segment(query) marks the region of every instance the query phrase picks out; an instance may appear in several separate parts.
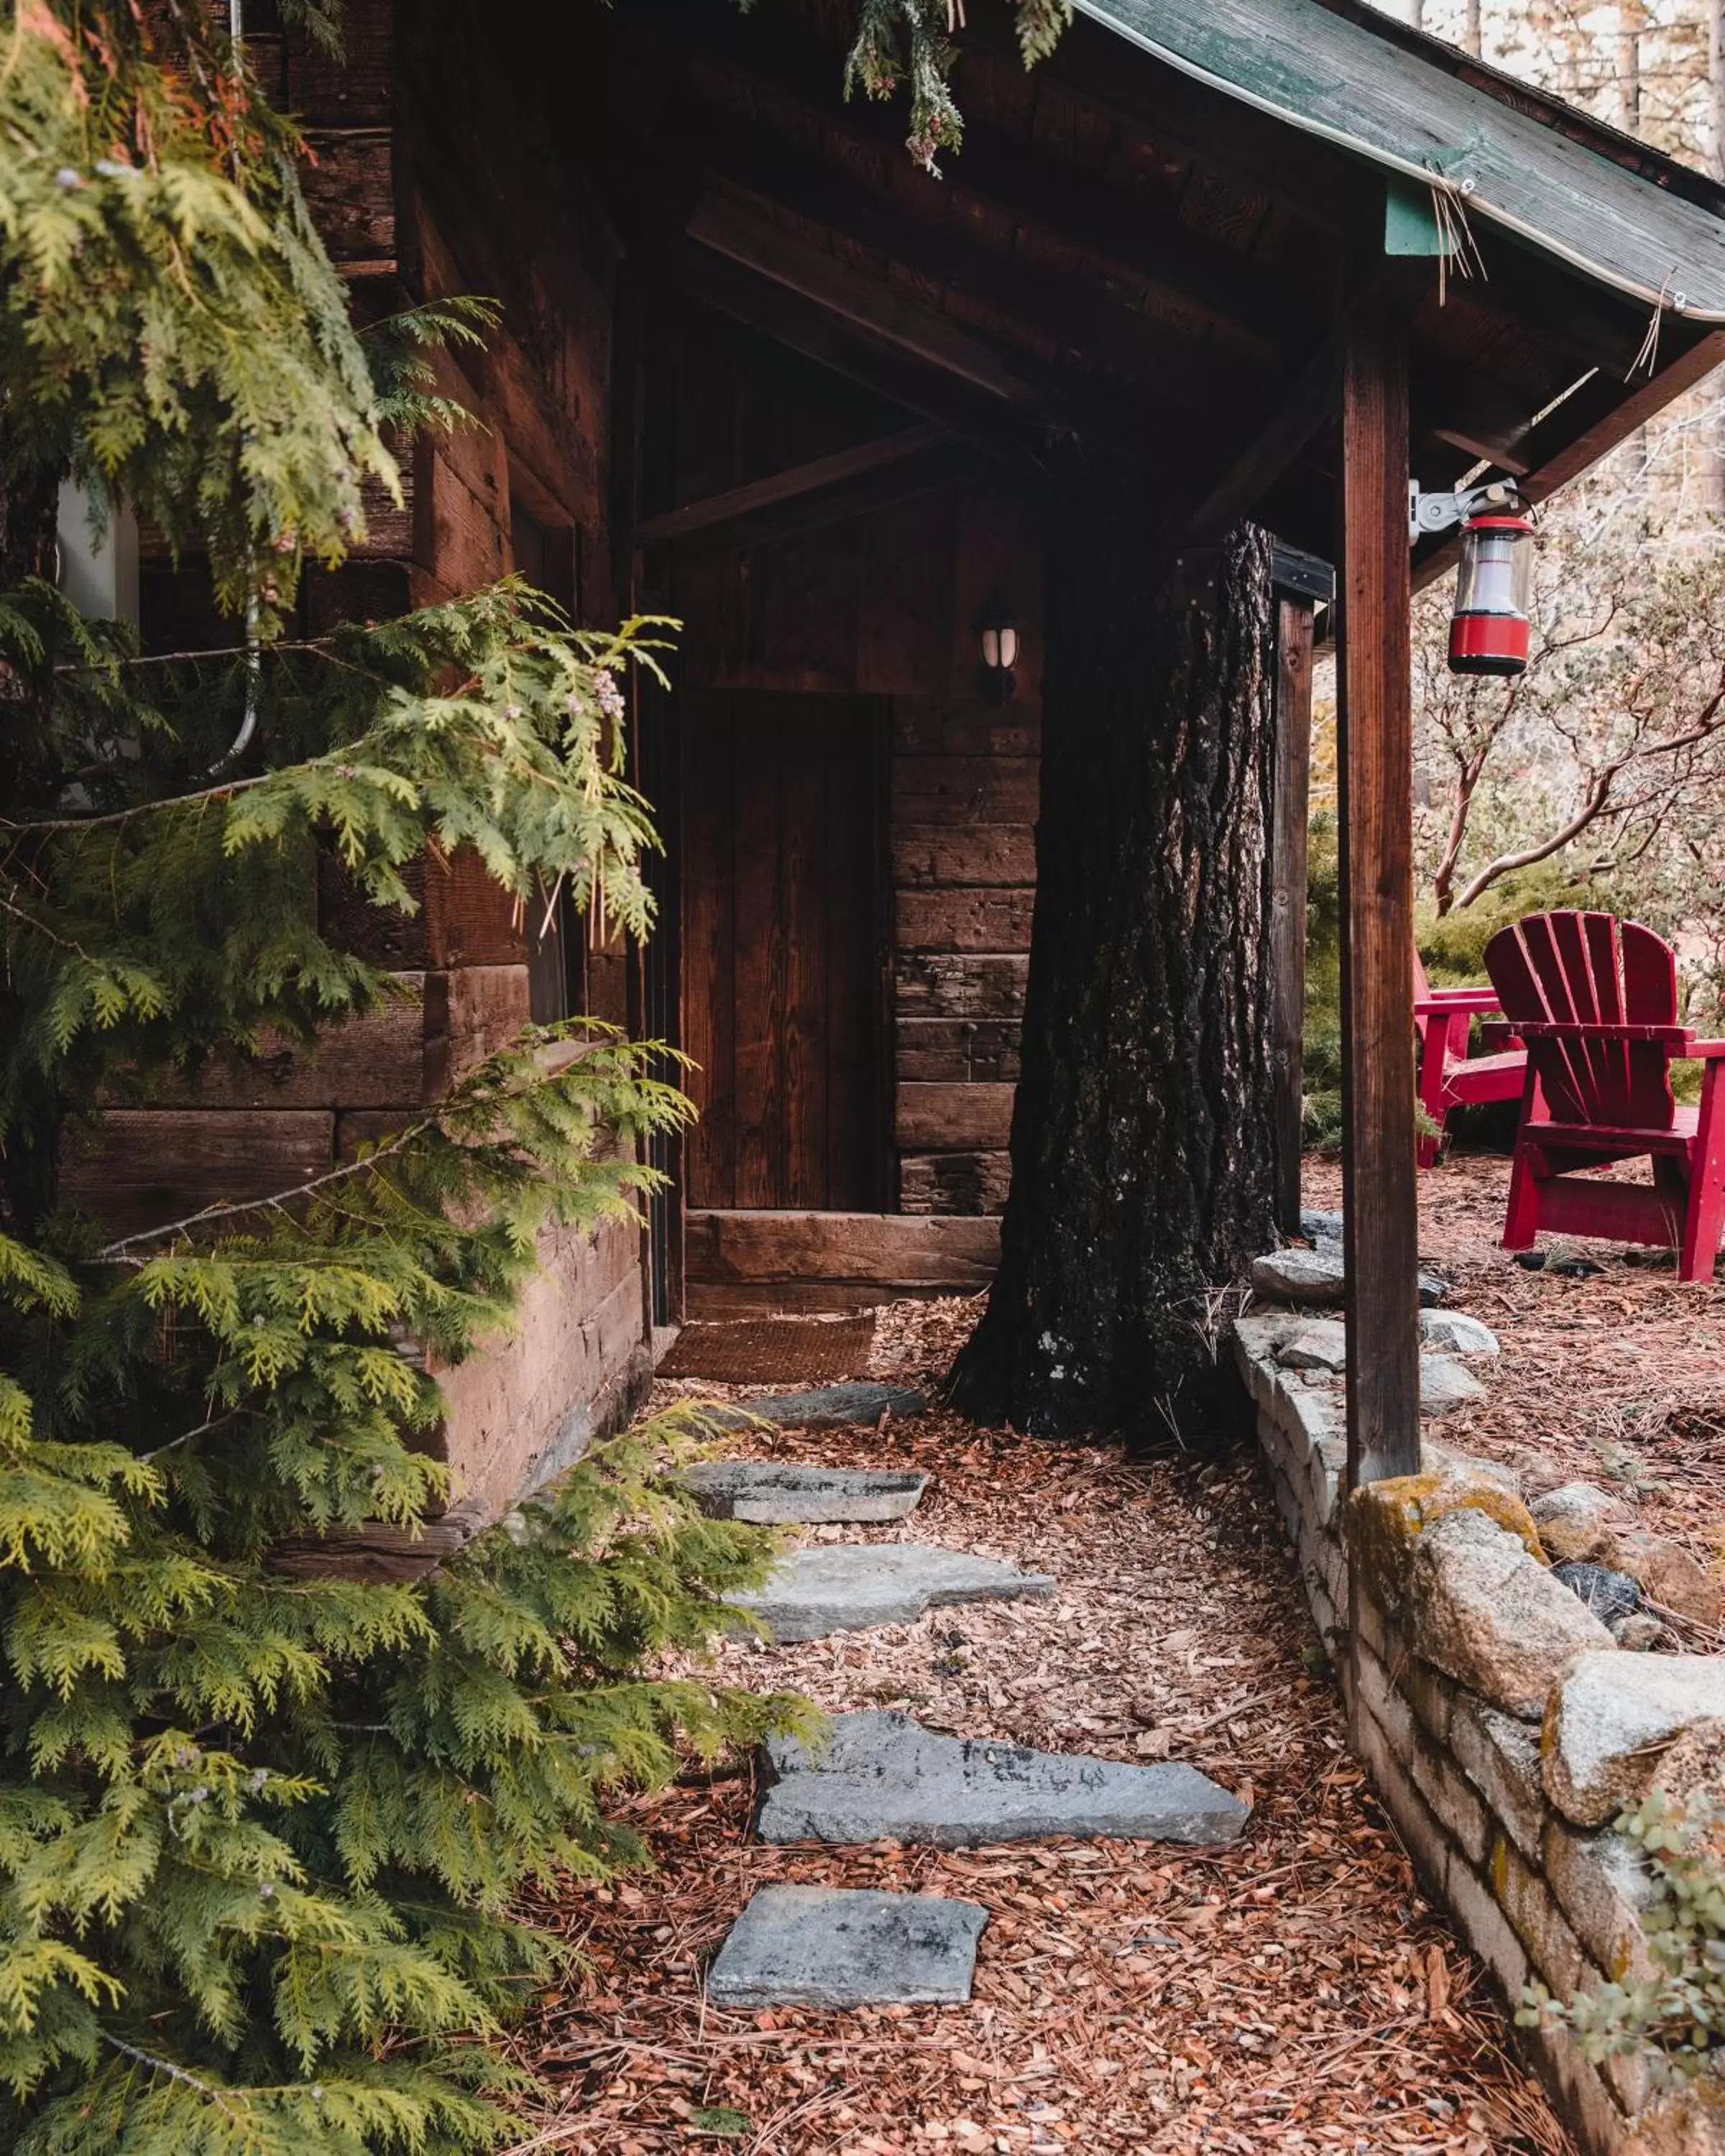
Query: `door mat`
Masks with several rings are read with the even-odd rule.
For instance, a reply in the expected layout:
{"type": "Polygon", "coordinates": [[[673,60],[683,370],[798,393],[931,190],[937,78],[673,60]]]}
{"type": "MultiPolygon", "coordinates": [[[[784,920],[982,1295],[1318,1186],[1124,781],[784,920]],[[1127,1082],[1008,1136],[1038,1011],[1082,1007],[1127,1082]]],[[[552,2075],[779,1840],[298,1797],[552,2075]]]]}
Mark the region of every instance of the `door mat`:
{"type": "Polygon", "coordinates": [[[837,1319],[789,1318],[688,1323],[658,1368],[657,1375],[737,1384],[834,1382],[860,1375],[865,1371],[876,1322],[874,1312],[837,1319]]]}

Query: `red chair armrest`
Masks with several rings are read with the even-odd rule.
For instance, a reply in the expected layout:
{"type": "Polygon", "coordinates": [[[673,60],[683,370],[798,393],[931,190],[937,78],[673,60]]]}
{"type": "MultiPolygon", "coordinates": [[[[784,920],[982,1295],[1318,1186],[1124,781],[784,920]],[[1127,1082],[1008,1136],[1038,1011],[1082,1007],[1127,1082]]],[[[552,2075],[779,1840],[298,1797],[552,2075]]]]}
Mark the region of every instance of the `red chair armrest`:
{"type": "Polygon", "coordinates": [[[1415,1015],[1459,1014],[1481,1014],[1499,1012],[1502,1004],[1495,991],[1489,988],[1431,988],[1415,998],[1415,1015]]]}
{"type": "Polygon", "coordinates": [[[1725,1057],[1725,1040],[1693,1040],[1681,1053],[1682,1060],[1703,1060],[1725,1057]]]}
{"type": "Polygon", "coordinates": [[[1686,1058],[1697,1055],[1692,1029],[1677,1024],[1593,1021],[1515,1019],[1516,1030],[1527,1040],[1551,1040],[1601,1042],[1651,1043],[1663,1046],[1673,1057],[1686,1058]]]}

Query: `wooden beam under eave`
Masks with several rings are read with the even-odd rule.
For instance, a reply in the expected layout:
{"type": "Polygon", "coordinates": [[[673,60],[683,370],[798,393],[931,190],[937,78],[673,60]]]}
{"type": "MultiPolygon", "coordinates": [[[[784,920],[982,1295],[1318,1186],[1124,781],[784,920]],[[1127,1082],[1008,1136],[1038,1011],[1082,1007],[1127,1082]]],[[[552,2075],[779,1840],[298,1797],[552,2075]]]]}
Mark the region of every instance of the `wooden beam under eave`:
{"type": "MultiPolygon", "coordinates": [[[[1063,234],[1160,292],[1178,310],[1195,310],[1225,330],[1275,344],[1296,336],[1311,300],[1309,280],[1288,266],[1276,267],[1182,223],[1170,206],[1137,185],[1122,186],[1062,153],[1060,140],[1045,144],[1007,131],[976,108],[967,110],[963,151],[942,161],[942,179],[932,182],[911,164],[898,105],[834,99],[834,54],[792,17],[764,30],[753,18],[741,22],[701,1],[668,9],[671,28],[638,10],[617,28],[661,79],[674,74],[688,81],[698,105],[725,115],[725,129],[753,143],[760,155],[793,143],[799,156],[817,145],[845,172],[875,182],[885,168],[1034,229],[1043,243],[1063,234]]],[[[988,33],[979,23],[966,37],[973,50],[988,33]]],[[[1024,64],[1014,46],[1009,65],[1021,77],[1024,64]]],[[[1045,244],[1027,251],[1046,259],[1045,244]]],[[[1287,162],[1285,140],[1277,170],[1287,162]]]]}
{"type": "MultiPolygon", "coordinates": [[[[793,206],[800,217],[824,225],[833,236],[902,265],[936,290],[987,310],[1006,332],[1008,350],[1035,352],[1057,338],[1060,352],[1133,381],[1163,402],[1207,418],[1219,401],[1245,401],[1255,393],[1266,362],[1279,364],[1288,325],[1277,341],[1254,336],[1190,305],[1183,325],[1153,314],[1122,295],[1129,278],[1111,287],[1066,260],[999,244],[999,230],[955,216],[942,218],[834,169],[819,158],[799,155],[741,131],[703,149],[704,169],[722,185],[745,187],[764,202],[793,206]]],[[[943,181],[935,200],[943,213],[955,200],[951,181],[943,181]]]]}
{"type": "Polygon", "coordinates": [[[942,424],[955,435],[1018,470],[1040,471],[1042,430],[1033,414],[1021,414],[959,381],[919,362],[901,348],[814,304],[803,295],[727,258],[686,241],[667,255],[663,267],[684,296],[793,350],[901,410],[942,424]]]}
{"type": "Polygon", "coordinates": [[[685,227],[690,239],[799,294],[825,310],[903,348],[914,357],[1013,407],[1034,408],[1040,400],[1027,372],[936,310],[903,296],[889,285],[865,277],[823,249],[721,198],[711,195],[702,199],[685,227]]]}
{"type": "Polygon", "coordinates": [[[994,410],[1165,470],[1185,451],[1185,440],[1147,422],[1142,411],[1091,385],[1055,380],[1036,361],[1004,351],[937,309],[903,295],[892,284],[865,273],[737,203],[713,196],[704,198],[688,222],[687,238],[696,248],[771,284],[857,334],[896,349],[926,372],[982,397],[994,410]]]}
{"type": "Polygon", "coordinates": [[[644,519],[633,531],[634,543],[643,546],[674,543],[703,534],[727,535],[768,511],[821,498],[863,476],[924,459],[930,451],[950,447],[953,439],[947,429],[937,422],[924,422],[644,519]]]}
{"type": "MultiPolygon", "coordinates": [[[[1518,447],[1526,468],[1516,483],[1530,502],[1542,502],[1600,460],[1676,398],[1693,388],[1725,362],[1725,329],[1702,330],[1669,325],[1665,332],[1668,356],[1650,377],[1634,388],[1599,370],[1523,437],[1518,447]]],[[[1456,565],[1460,535],[1454,533],[1419,548],[1414,562],[1414,588],[1422,590],[1456,565]]]]}
{"type": "Polygon", "coordinates": [[[1527,436],[1524,447],[1530,469],[1520,485],[1530,501],[1541,501],[1589,468],[1725,362],[1725,328],[1701,331],[1668,323],[1664,329],[1665,352],[1656,356],[1653,371],[1635,388],[1600,372],[1579,388],[1527,436]]]}
{"type": "Polygon", "coordinates": [[[1394,295],[1363,290],[1346,315],[1342,364],[1343,501],[1338,753],[1341,803],[1343,1059],[1345,1243],[1348,1286],[1348,1446],[1352,1486],[1419,1471],[1420,1434],[1413,890],[1408,339],[1406,317],[1394,295]]]}

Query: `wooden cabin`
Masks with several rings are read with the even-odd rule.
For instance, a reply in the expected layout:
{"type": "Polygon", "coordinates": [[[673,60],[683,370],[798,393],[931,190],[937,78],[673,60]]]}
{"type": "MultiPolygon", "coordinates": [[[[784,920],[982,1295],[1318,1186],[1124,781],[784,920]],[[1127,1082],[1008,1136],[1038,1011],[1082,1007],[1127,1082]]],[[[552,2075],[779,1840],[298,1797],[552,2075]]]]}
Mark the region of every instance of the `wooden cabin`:
{"type": "MultiPolygon", "coordinates": [[[[412,921],[362,919],[333,877],[318,903],[419,984],[420,1001],[335,1039],[316,1064],[263,1058],[246,1082],[110,1119],[105,1146],[68,1172],[114,1218],[290,1186],[419,1102],[523,1019],[588,1009],[685,1048],[703,1116],[647,1229],[554,1244],[520,1336],[449,1374],[449,1453],[475,1517],[544,1476],[638,1399],[663,1330],[687,1316],[835,1307],[988,1282],[1003,1204],[1034,895],[1040,726],[1046,477],[1060,458],[1124,462],[1143,472],[1194,588],[1222,532],[1250,514],[1281,542],[1282,728],[1273,790],[1286,1168],[1297,1159],[1306,706],[1314,610],[1341,574],[1351,1086],[1355,1287],[1358,1464],[1393,1464],[1413,1427],[1414,1294],[1408,593],[1450,559],[1441,537],[1408,546],[1407,480],[1446,488],[1471,470],[1512,475],[1536,501],[1584,468],[1725,357],[1725,192],[1700,176],[1353,0],[1086,0],[1052,59],[1026,73],[999,11],[973,10],[957,78],[966,140],[932,177],[906,149],[906,108],[841,95],[850,0],[783,0],[745,16],[722,0],[626,0],[614,10],[348,0],[345,64],[271,28],[251,36],[256,62],[310,137],[312,203],[364,317],[422,295],[482,292],[503,303],[504,328],[482,360],[444,360],[445,385],[485,425],[415,446],[406,508],[377,514],[359,558],[306,586],[305,627],[458,593],[516,568],[592,620],[659,609],[682,619],[673,693],[637,693],[636,764],[667,834],[661,932],[646,952],[587,947],[575,923],[531,943],[470,864],[431,872],[412,921]],[[1011,680],[984,665],[984,631],[1015,633],[1011,680]]],[[[184,581],[146,559],[141,600],[146,639],[183,632],[184,581]]]]}

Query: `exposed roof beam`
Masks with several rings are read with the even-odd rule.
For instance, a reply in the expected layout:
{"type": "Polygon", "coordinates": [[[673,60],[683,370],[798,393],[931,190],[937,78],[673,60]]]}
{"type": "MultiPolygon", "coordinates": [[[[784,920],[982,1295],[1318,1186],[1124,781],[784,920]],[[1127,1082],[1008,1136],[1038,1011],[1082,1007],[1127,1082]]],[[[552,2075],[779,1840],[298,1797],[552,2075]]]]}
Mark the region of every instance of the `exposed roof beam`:
{"type": "Polygon", "coordinates": [[[741,72],[721,83],[709,68],[699,89],[709,95],[735,90],[735,125],[712,138],[715,152],[750,186],[763,186],[774,160],[784,161],[784,170],[834,176],[834,163],[809,156],[805,146],[817,138],[830,138],[847,173],[865,181],[876,210],[912,228],[949,234],[978,220],[963,213],[972,207],[988,219],[1038,233],[1097,266],[1087,280],[1079,270],[1065,281],[1105,297],[1111,280],[1125,288],[1149,287],[1149,305],[1121,297],[1115,310],[1191,333],[1211,326],[1260,345],[1283,343],[1309,307],[1309,288],[1297,280],[1178,225],[1166,207],[1065,165],[978,120],[967,122],[963,152],[951,161],[941,182],[932,182],[906,164],[900,121],[875,106],[828,108],[802,101],[797,89],[773,83],[766,97],[741,72]],[[914,189],[929,198],[920,208],[911,198],[914,189]]]}
{"type": "Polygon", "coordinates": [[[701,246],[782,286],[845,323],[908,354],[921,363],[993,398],[999,408],[1147,460],[1168,461],[1170,438],[1091,385],[1055,382],[1042,367],[1015,353],[1009,356],[939,311],[912,300],[767,219],[753,216],[741,206],[711,197],[704,199],[690,221],[687,234],[701,246]]]}
{"type": "Polygon", "coordinates": [[[1034,409],[1042,400],[1019,364],[940,313],[853,270],[830,254],[732,203],[710,194],[699,203],[686,228],[689,237],[702,246],[794,290],[814,303],[1014,408],[1034,409]]]}
{"type": "MultiPolygon", "coordinates": [[[[1306,305],[1301,280],[1181,225],[1136,187],[1118,186],[1062,159],[1056,151],[1008,133],[976,110],[967,110],[963,148],[944,160],[939,182],[916,172],[904,148],[902,112],[868,100],[839,101],[842,57],[782,20],[766,31],[753,18],[726,22],[705,4],[695,13],[673,8],[674,33],[656,32],[639,13],[618,25],[633,44],[650,46],[657,68],[672,69],[690,83],[696,95],[765,139],[833,140],[854,172],[861,161],[880,159],[912,184],[978,203],[1091,250],[1185,305],[1272,341],[1286,338],[1306,305]]],[[[1180,151],[1213,165],[1219,144],[1189,125],[1183,131],[1200,139],[1180,151]]],[[[973,28],[968,38],[974,45],[986,34],[973,28]]],[[[1324,198],[1326,212],[1334,209],[1333,190],[1324,198]]],[[[1117,59],[1134,58],[1116,43],[1117,59]]],[[[1281,167],[1262,158],[1272,176],[1281,167]]]]}
{"type": "MultiPolygon", "coordinates": [[[[1381,194],[1361,183],[1363,169],[1343,152],[1316,141],[1300,138],[1276,118],[1174,71],[1125,44],[1117,33],[1080,14],[1050,59],[1038,64],[1037,80],[1083,100],[1096,116],[1106,117],[1339,237],[1372,233],[1381,220],[1381,194]]],[[[968,30],[968,43],[992,42],[1016,64],[1016,55],[989,24],[968,30]]]]}
{"type": "Polygon", "coordinates": [[[1531,394],[1496,380],[1475,367],[1446,362],[1429,356],[1416,355],[1412,372],[1415,439],[1423,432],[1475,459],[1488,459],[1503,471],[1519,476],[1528,469],[1523,444],[1534,420],[1535,405],[1531,394]]]}
{"type": "Polygon", "coordinates": [[[728,259],[685,241],[670,254],[664,267],[685,296],[805,357],[907,413],[940,422],[958,437],[1019,470],[1040,468],[1040,449],[1045,431],[1033,417],[1020,414],[963,382],[921,363],[902,350],[814,304],[802,295],[728,259]]]}
{"type": "Polygon", "coordinates": [[[1240,518],[1252,511],[1335,412],[1339,393],[1340,353],[1333,336],[1324,341],[1281,393],[1275,408],[1248,439],[1224,472],[1185,521],[1186,542],[1198,546],[1219,539],[1240,518]]]}
{"type": "Polygon", "coordinates": [[[847,179],[824,162],[747,138],[729,138],[709,147],[708,167],[916,272],[938,286],[980,303],[1007,321],[1027,346],[1044,346],[1051,331],[1080,359],[1137,379],[1164,398],[1203,412],[1221,394],[1248,394],[1268,346],[1254,338],[1250,353],[1207,336],[1208,324],[1194,314],[1185,335],[1073,270],[992,249],[969,223],[934,221],[847,179]]]}
{"type": "Polygon", "coordinates": [[[706,545],[747,546],[827,522],[883,504],[877,490],[885,483],[887,499],[903,499],[906,485],[915,493],[941,482],[961,449],[947,429],[936,422],[925,423],[846,449],[645,519],[634,528],[633,541],[643,547],[698,541],[706,545]]]}

